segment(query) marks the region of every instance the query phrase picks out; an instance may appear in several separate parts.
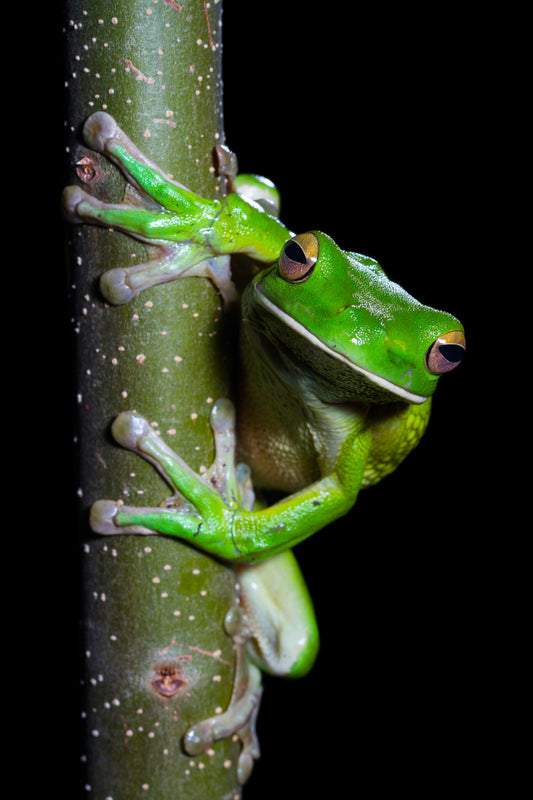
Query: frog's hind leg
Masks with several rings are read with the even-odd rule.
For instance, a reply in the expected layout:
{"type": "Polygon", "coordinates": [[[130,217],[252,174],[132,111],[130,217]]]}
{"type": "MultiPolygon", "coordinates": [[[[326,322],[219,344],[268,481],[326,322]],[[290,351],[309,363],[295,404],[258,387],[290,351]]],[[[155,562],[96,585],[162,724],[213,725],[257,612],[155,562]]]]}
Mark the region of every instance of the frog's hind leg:
{"type": "Polygon", "coordinates": [[[251,662],[245,650],[250,633],[240,609],[236,606],[226,615],[226,629],[233,637],[236,648],[236,671],[231,699],[228,707],[224,713],[203,720],[188,730],[184,737],[184,748],[189,755],[199,755],[212,745],[214,741],[236,735],[241,739],[242,748],[239,758],[237,773],[239,784],[245,784],[253,768],[253,761],[261,755],[255,728],[256,720],[262,695],[261,670],[251,662]]]}

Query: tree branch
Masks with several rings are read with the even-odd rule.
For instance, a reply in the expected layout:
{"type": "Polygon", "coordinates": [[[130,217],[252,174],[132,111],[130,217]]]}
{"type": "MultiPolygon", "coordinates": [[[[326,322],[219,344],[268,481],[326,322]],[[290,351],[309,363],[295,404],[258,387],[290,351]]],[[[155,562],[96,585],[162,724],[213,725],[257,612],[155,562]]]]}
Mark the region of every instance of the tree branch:
{"type": "MultiPolygon", "coordinates": [[[[114,443],[108,429],[119,412],[133,408],[150,420],[154,429],[197,470],[211,462],[212,440],[209,417],[213,401],[229,392],[223,345],[225,334],[220,299],[210,281],[193,277],[150,289],[123,306],[108,306],[98,290],[99,276],[112,266],[130,266],[150,258],[150,248],[120,233],[81,224],[68,230],[68,254],[76,380],[76,428],[82,567],[83,758],[85,792],[96,797],[168,799],[239,797],[236,769],[240,744],[229,739],[218,743],[195,759],[183,752],[182,736],[191,725],[228,707],[235,669],[233,643],[223,630],[224,615],[234,602],[235,578],[232,570],[179,542],[161,537],[95,537],[87,527],[88,509],[94,500],[106,497],[157,506],[170,491],[152,467],[114,443]]],[[[221,3],[196,1],[185,6],[168,0],[159,3],[117,0],[112,10],[106,0],[65,0],[65,113],[70,183],[77,183],[99,198],[119,202],[125,183],[117,168],[82,142],[82,123],[95,110],[109,111],[145,153],[181,182],[202,195],[214,197],[224,191],[213,170],[213,147],[223,140],[220,25],[221,3]]]]}

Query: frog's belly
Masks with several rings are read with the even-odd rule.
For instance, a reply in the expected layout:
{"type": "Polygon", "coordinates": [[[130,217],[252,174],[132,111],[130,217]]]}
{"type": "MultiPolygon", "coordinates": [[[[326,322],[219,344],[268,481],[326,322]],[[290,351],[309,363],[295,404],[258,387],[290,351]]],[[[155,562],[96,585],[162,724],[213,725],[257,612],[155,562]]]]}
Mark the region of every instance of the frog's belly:
{"type": "Polygon", "coordinates": [[[237,414],[238,460],[245,463],[251,468],[254,485],[260,488],[278,489],[285,492],[294,492],[308,485],[320,477],[314,443],[308,426],[299,414],[291,415],[290,411],[282,422],[274,412],[266,396],[262,401],[257,399],[252,406],[243,407],[247,409],[237,414]]]}

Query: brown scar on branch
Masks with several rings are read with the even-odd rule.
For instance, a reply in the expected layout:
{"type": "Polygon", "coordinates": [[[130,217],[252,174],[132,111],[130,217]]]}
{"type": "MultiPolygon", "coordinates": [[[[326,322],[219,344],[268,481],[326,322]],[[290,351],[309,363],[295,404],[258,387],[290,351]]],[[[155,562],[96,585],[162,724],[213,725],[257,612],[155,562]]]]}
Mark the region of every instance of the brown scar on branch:
{"type": "Polygon", "coordinates": [[[212,37],[209,16],[206,0],[204,0],[203,5],[206,19],[208,34],[209,45],[212,51],[216,50],[212,37]]]}
{"type": "Polygon", "coordinates": [[[130,59],[125,59],[126,71],[130,71],[134,73],[138,81],[145,81],[149,84],[153,83],[154,79],[150,77],[146,77],[142,72],[142,71],[135,67],[130,59]]]}
{"type": "Polygon", "coordinates": [[[210,657],[223,664],[230,666],[230,662],[222,658],[219,650],[212,652],[204,650],[196,646],[189,646],[189,650],[196,653],[210,657]]]}
{"type": "Polygon", "coordinates": [[[181,6],[174,0],[163,0],[164,3],[171,8],[177,11],[181,11],[182,10],[182,6],[181,6]]]}
{"type": "Polygon", "coordinates": [[[153,119],[153,122],[157,124],[166,124],[174,128],[178,127],[177,126],[175,122],[171,120],[167,119],[161,119],[153,119]]]}

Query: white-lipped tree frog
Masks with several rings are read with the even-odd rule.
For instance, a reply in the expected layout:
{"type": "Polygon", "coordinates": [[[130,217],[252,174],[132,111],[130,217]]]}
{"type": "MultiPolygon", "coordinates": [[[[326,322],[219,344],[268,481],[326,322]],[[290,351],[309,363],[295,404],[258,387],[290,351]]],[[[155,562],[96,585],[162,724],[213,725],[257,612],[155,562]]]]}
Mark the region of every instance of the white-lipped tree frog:
{"type": "MultiPolygon", "coordinates": [[[[98,111],[85,124],[86,143],[111,158],[125,174],[130,186],[122,204],[104,204],[75,186],[66,188],[64,203],[69,220],[112,226],[159,247],[161,257],[133,268],[118,267],[102,275],[102,292],[111,303],[123,303],[146,287],[186,275],[206,275],[215,281],[229,303],[237,296],[229,280],[228,255],[242,252],[265,265],[243,292],[240,344],[240,378],[234,443],[232,407],[224,400],[216,404],[212,419],[216,444],[216,460],[208,474],[200,477],[153,432],[148,422],[134,412],[119,415],[112,429],[117,441],[154,464],[165,475],[174,495],[157,508],[137,508],[106,500],[95,502],[90,518],[94,531],[104,534],[133,533],[174,535],[222,559],[236,563],[241,585],[240,616],[230,615],[228,628],[247,645],[253,664],[274,674],[305,675],[317,654],[318,638],[312,605],[291,548],[352,508],[361,489],[394,470],[419,441],[428,423],[432,395],[440,376],[456,367],[465,353],[464,327],[450,314],[422,305],[391,280],[374,259],[341,250],[329,236],[315,231],[294,236],[276,216],[279,198],[274,187],[265,179],[236,175],[235,159],[219,149],[230,191],[223,200],[205,200],[170,179],[137,149],[110,116],[98,111]],[[235,466],[234,454],[249,467],[254,486],[282,490],[287,496],[268,507],[256,506],[247,470],[235,466]]],[[[203,721],[185,737],[191,753],[233,730],[244,730],[254,715],[260,694],[257,666],[246,667],[249,686],[247,715],[230,707],[223,718],[203,721]]],[[[253,736],[245,737],[243,780],[254,752],[253,736]]]]}

